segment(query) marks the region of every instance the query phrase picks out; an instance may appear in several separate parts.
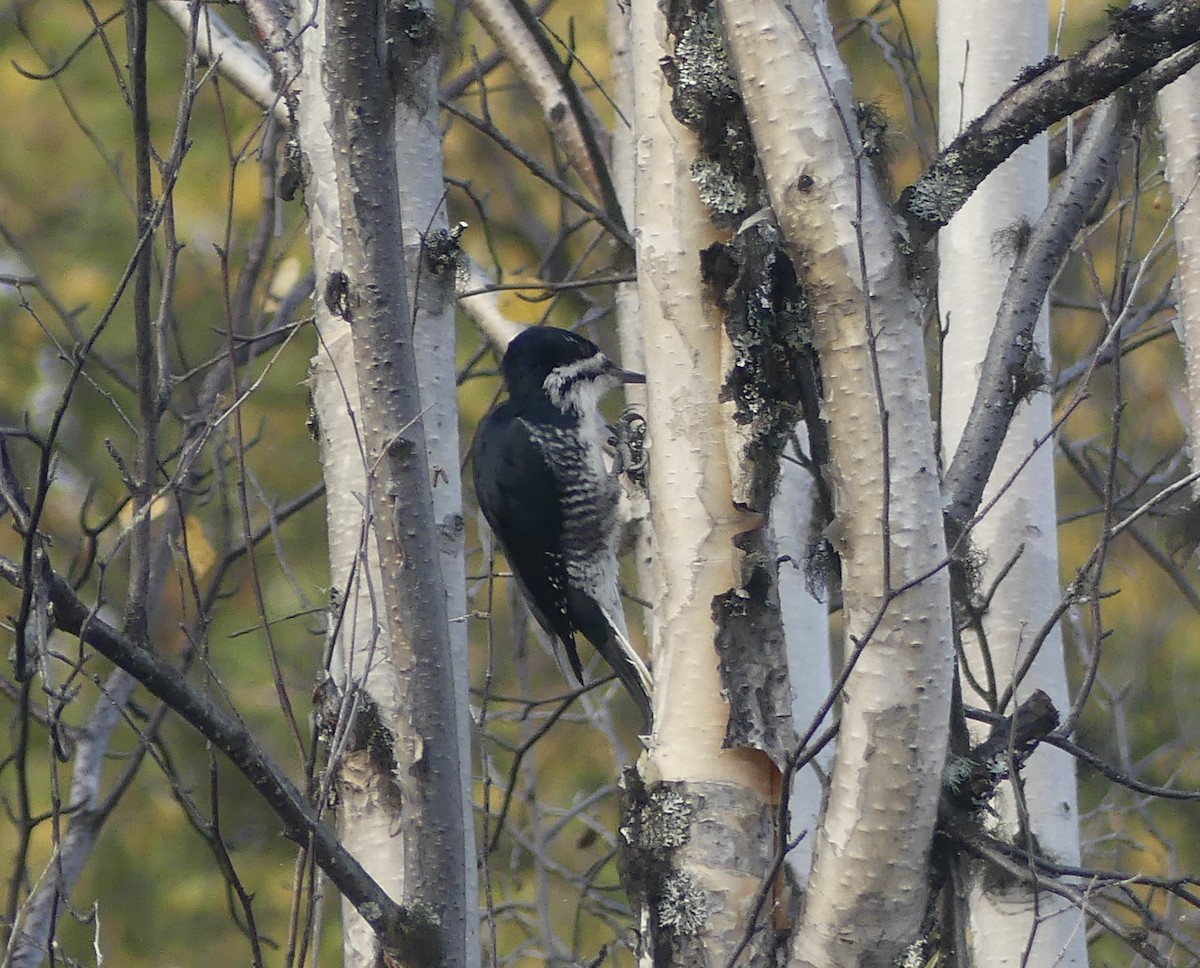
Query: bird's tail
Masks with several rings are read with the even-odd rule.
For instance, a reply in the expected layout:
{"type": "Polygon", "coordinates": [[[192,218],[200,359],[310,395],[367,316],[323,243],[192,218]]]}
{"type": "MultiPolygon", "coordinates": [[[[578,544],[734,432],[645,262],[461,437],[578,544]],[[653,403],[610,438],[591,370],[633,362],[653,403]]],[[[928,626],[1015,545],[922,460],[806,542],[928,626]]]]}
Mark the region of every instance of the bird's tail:
{"type": "Polygon", "coordinates": [[[611,634],[605,643],[613,654],[608,654],[603,647],[597,646],[598,650],[614,670],[625,687],[630,693],[642,714],[645,732],[649,734],[653,717],[650,697],[653,687],[653,681],[649,670],[645,663],[629,642],[627,635],[610,623],[611,634]]]}
{"type": "Polygon", "coordinates": [[[649,732],[652,722],[652,708],[650,698],[653,688],[652,676],[644,661],[630,643],[619,601],[612,603],[602,603],[577,591],[578,596],[586,601],[576,602],[575,613],[580,616],[590,614],[594,620],[580,623],[580,629],[616,674],[635,702],[643,716],[645,731],[649,732]]]}

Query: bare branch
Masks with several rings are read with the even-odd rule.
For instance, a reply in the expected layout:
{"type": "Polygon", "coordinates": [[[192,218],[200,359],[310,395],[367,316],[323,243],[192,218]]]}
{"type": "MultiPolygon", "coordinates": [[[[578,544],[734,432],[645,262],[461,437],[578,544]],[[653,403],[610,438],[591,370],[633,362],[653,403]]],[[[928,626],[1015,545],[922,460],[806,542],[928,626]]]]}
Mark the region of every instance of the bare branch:
{"type": "Polygon", "coordinates": [[[508,61],[542,110],[555,143],[561,146],[569,162],[588,186],[595,197],[603,200],[608,211],[620,217],[608,172],[608,162],[599,140],[602,129],[550,44],[533,11],[521,0],[470,0],[471,10],[508,61]]]}
{"type": "MultiPolygon", "coordinates": [[[[1200,42],[1200,6],[1192,0],[1172,0],[1154,13],[1139,5],[1114,13],[1108,35],[1073,57],[1030,68],[1033,76],[1020,79],[981,117],[974,121],[942,151],[917,182],[904,190],[898,206],[908,225],[911,244],[921,246],[953,216],[986,176],[1019,147],[1072,113],[1109,96],[1177,52],[1200,42]]],[[[1153,90],[1178,78],[1180,65],[1171,65],[1175,69],[1159,71],[1146,79],[1153,90]]]]}
{"type": "Polygon", "coordinates": [[[1028,372],[1033,344],[1033,333],[1046,293],[1066,258],[1073,239],[1082,226],[1101,187],[1111,175],[1127,114],[1121,99],[1113,99],[1095,113],[1072,164],[1059,183],[1009,276],[989,343],[972,408],[958,448],[945,476],[946,515],[952,545],[978,508],[1013,415],[1022,398],[1038,389],[1038,380],[1028,372]]]}
{"type": "MultiPolygon", "coordinates": [[[[204,62],[211,64],[240,91],[275,117],[282,124],[290,124],[290,111],[280,92],[270,65],[257,47],[238,36],[209,3],[193,3],[189,0],[157,0],[159,5],[187,36],[193,35],[197,53],[204,62]],[[199,8],[198,19],[193,20],[193,10],[199,8]]],[[[259,2],[257,8],[270,8],[270,4],[259,2]]]]}
{"type": "MultiPolygon", "coordinates": [[[[75,636],[120,667],[171,708],[222,752],[256,789],[283,823],[286,837],[312,851],[319,866],[387,944],[403,952],[418,965],[435,963],[438,930],[429,920],[428,913],[406,909],[390,899],[343,848],[281,768],[265,752],[246,726],[214,705],[210,699],[183,679],[177,670],[151,649],[144,648],[98,617],[61,576],[50,573],[48,580],[56,627],[75,636]]],[[[0,558],[0,576],[17,586],[23,577],[18,564],[0,558]]]]}

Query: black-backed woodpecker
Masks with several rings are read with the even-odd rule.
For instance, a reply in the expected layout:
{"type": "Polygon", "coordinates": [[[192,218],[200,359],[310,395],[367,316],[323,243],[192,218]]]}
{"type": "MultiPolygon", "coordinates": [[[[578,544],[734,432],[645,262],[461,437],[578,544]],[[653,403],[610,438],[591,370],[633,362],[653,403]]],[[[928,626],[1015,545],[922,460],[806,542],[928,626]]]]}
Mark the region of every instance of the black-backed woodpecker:
{"type": "Polygon", "coordinates": [[[644,376],[621,369],[584,336],[549,327],[530,327],[510,341],[500,367],[510,397],[482,418],[472,445],[475,490],[481,508],[505,554],[534,617],[548,635],[561,644],[576,678],[583,685],[583,673],[574,634],[581,632],[615,672],[637,704],[649,730],[651,678],[645,663],[631,646],[619,595],[617,554],[620,483],[605,463],[603,446],[607,433],[598,404],[604,393],[624,383],[643,383],[644,376]]]}

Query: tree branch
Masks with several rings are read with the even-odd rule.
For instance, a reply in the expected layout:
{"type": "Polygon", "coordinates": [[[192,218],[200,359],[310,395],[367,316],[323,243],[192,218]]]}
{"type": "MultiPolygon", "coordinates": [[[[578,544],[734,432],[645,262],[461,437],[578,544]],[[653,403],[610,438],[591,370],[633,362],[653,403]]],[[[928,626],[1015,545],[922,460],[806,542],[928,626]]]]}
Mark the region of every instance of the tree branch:
{"type": "Polygon", "coordinates": [[[562,62],[534,12],[523,0],[471,0],[471,10],[487,31],[541,108],[556,143],[561,146],[570,163],[616,223],[625,230],[622,214],[609,173],[609,163],[596,133],[602,128],[569,73],[569,66],[562,62]]]}
{"type": "MultiPolygon", "coordinates": [[[[1022,145],[1068,115],[1105,98],[1180,51],[1200,42],[1200,5],[1191,0],[1173,0],[1154,12],[1139,4],[1111,14],[1109,34],[1071,58],[1029,68],[1030,77],[1021,77],[984,115],[974,121],[940,153],[923,175],[900,195],[899,210],[908,227],[912,245],[920,247],[954,216],[987,175],[1022,145]]],[[[1157,72],[1145,80],[1155,91],[1179,76],[1178,64],[1157,72]]]]}
{"type": "MultiPolygon", "coordinates": [[[[290,113],[277,85],[275,75],[260,49],[237,35],[210,5],[201,3],[194,31],[196,51],[204,62],[214,65],[235,87],[265,110],[273,113],[277,121],[285,125],[290,123],[290,113]]],[[[158,4],[186,35],[193,35],[192,6],[191,0],[158,0],[158,4]]],[[[253,12],[247,3],[246,13],[267,44],[265,29],[259,29],[260,21],[252,15],[259,9],[272,10],[272,4],[257,3],[253,12]]],[[[277,56],[277,63],[283,63],[277,56]]]]}
{"type": "MultiPolygon", "coordinates": [[[[368,875],[317,816],[310,804],[242,723],[220,709],[181,677],[177,669],[97,617],[60,575],[48,571],[45,578],[49,588],[56,628],[75,636],[127,672],[219,749],[256,789],[283,824],[285,836],[312,851],[318,865],[381,938],[383,944],[417,965],[438,963],[437,940],[440,931],[425,912],[407,909],[393,901],[368,875]]],[[[0,576],[16,586],[22,582],[22,567],[6,559],[0,559],[0,576]]]]}
{"type": "MultiPolygon", "coordinates": [[[[150,301],[152,274],[152,249],[144,246],[137,255],[132,303],[135,340],[136,386],[139,419],[132,491],[134,518],[130,547],[130,560],[125,623],[136,641],[144,641],[147,633],[146,594],[150,578],[150,521],[148,515],[140,514],[151,500],[156,477],[157,435],[161,410],[158,405],[158,361],[154,351],[150,301]]],[[[137,231],[139,235],[153,230],[152,217],[154,202],[152,193],[150,133],[148,113],[146,57],[147,33],[147,0],[126,0],[126,21],[132,108],[136,183],[137,231]]]]}
{"type": "Polygon", "coordinates": [[[1021,400],[1038,389],[1045,375],[1029,372],[1034,330],[1047,292],[1066,259],[1072,240],[1083,226],[1099,192],[1112,173],[1128,115],[1123,98],[1113,98],[1096,111],[1071,166],[1060,181],[1010,273],[1001,300],[969,416],[944,482],[948,539],[953,546],[978,508],[1011,420],[1021,400]]]}

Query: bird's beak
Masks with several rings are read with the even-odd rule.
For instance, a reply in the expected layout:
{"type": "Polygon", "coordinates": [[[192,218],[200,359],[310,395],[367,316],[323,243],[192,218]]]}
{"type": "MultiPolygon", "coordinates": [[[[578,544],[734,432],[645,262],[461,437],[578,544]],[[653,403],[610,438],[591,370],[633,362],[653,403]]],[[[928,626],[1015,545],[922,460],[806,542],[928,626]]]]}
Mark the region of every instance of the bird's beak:
{"type": "Polygon", "coordinates": [[[624,370],[618,368],[615,372],[624,384],[645,384],[646,380],[645,375],[634,371],[624,370]]]}

